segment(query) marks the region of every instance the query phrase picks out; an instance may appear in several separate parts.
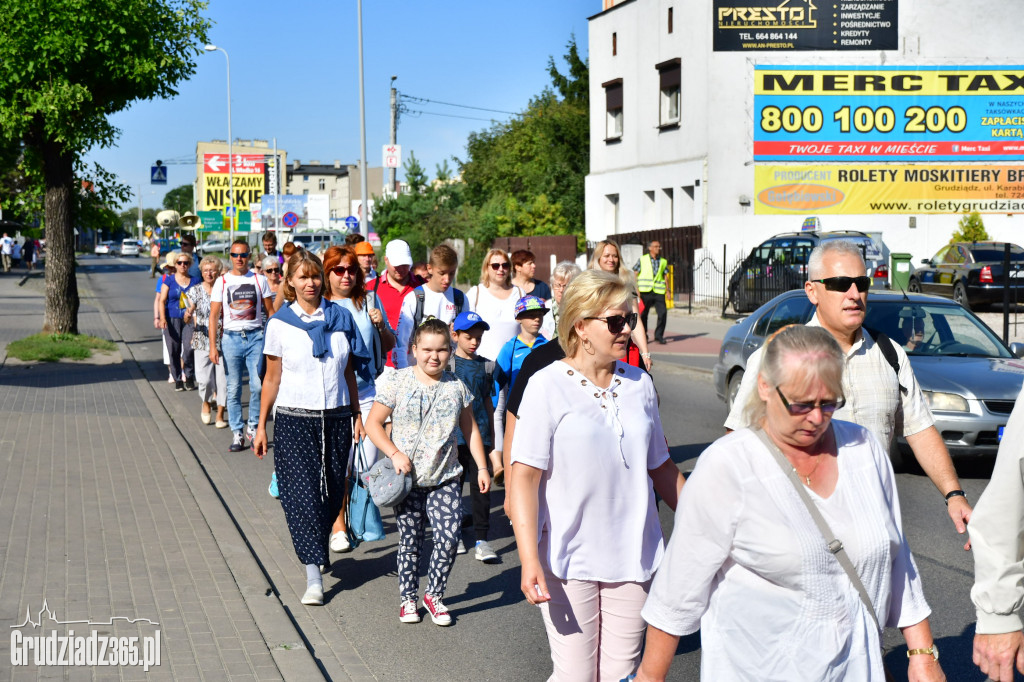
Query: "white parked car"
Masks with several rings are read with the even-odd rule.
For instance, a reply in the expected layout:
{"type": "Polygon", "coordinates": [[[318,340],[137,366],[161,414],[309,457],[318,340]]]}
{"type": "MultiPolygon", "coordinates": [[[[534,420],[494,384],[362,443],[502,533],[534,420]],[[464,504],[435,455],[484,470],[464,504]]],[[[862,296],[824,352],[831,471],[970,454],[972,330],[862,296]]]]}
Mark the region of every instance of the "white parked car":
{"type": "Polygon", "coordinates": [[[116,256],[120,255],[120,245],[116,242],[107,240],[109,241],[104,241],[97,244],[94,249],[94,254],[99,255],[107,255],[116,256]]]}
{"type": "Polygon", "coordinates": [[[131,239],[126,239],[122,241],[121,248],[121,256],[129,256],[138,257],[140,254],[140,249],[138,241],[131,239]]]}
{"type": "Polygon", "coordinates": [[[205,255],[215,253],[224,253],[228,252],[231,244],[231,242],[226,240],[211,240],[198,245],[195,250],[200,254],[205,255]]]}

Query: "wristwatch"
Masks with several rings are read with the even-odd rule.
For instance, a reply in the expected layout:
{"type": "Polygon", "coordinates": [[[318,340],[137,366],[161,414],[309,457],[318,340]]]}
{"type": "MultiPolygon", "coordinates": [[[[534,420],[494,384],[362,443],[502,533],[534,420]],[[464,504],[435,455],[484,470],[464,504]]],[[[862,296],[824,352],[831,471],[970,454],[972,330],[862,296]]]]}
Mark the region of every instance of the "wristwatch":
{"type": "Polygon", "coordinates": [[[967,494],[962,490],[953,490],[949,492],[944,496],[947,507],[950,499],[954,497],[962,497],[967,501],[967,494]]]}
{"type": "Polygon", "coordinates": [[[931,655],[937,663],[939,659],[939,650],[936,644],[935,644],[928,648],[921,648],[908,650],[907,653],[908,659],[914,655],[931,655]]]}

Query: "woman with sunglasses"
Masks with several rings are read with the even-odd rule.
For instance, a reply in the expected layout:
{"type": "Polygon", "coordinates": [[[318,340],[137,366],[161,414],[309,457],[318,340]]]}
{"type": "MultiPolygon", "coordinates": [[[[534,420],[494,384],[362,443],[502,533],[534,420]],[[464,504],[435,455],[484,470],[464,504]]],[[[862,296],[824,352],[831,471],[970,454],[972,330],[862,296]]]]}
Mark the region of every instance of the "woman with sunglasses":
{"type": "Polygon", "coordinates": [[[648,373],[620,362],[635,321],[632,288],[614,274],[588,270],[575,278],[563,295],[558,341],[567,356],[532,375],[524,393],[511,446],[512,518],[521,564],[521,588],[529,602],[540,606],[547,631],[554,671],[551,680],[620,680],[633,672],[639,660],[645,625],[640,612],[665,549],[654,491],[673,509],[684,479],[669,455],[660,419],[653,383],[648,373]]]}
{"type": "MultiPolygon", "coordinates": [[[[597,243],[590,264],[590,268],[618,275],[625,282],[632,288],[634,294],[633,311],[639,315],[642,311],[640,299],[633,271],[623,265],[619,247],[614,241],[606,240],[597,243]]],[[[649,371],[653,365],[648,348],[646,330],[642,322],[638,321],[633,330],[630,343],[627,348],[627,352],[622,359],[629,364],[636,366],[641,366],[641,359],[645,368],[649,371]]]]}
{"type": "MultiPolygon", "coordinates": [[[[187,292],[188,304],[184,319],[194,325],[191,344],[193,350],[199,394],[202,401],[201,420],[203,424],[210,424],[212,420],[211,410],[215,401],[217,407],[215,427],[224,429],[229,425],[225,418],[226,400],[226,377],[223,358],[219,358],[216,364],[211,363],[209,356],[209,322],[211,297],[214,281],[223,273],[223,263],[218,257],[210,255],[203,258],[199,265],[202,278],[200,285],[191,287],[187,292]]],[[[215,342],[219,346],[221,341],[219,334],[215,342]]]]}
{"type": "Polygon", "coordinates": [[[823,328],[795,325],[781,329],[766,345],[754,395],[746,406],[753,426],[722,437],[702,454],[680,498],[673,535],[642,614],[650,625],[638,680],[664,680],[680,637],[701,630],[702,680],[884,680],[881,627],[900,627],[907,642],[910,681],[944,680],[928,621],[930,610],[923,595],[921,580],[902,529],[896,484],[887,452],[878,439],[863,427],[831,418],[842,405],[843,353],[835,339],[823,328]]]}
{"type": "Polygon", "coordinates": [[[490,360],[496,359],[501,347],[519,331],[519,325],[515,318],[515,305],[524,294],[520,288],[511,283],[511,261],[507,253],[500,249],[490,249],[483,260],[479,284],[468,290],[467,299],[471,311],[476,312],[490,327],[484,334],[477,350],[478,355],[490,360]]]}
{"type": "Polygon", "coordinates": [[[175,271],[173,275],[164,278],[161,285],[159,310],[160,316],[159,327],[163,332],[170,359],[170,368],[176,391],[195,390],[194,358],[190,340],[194,329],[193,325],[185,320],[188,299],[186,294],[190,288],[200,283],[200,279],[191,277],[188,273],[193,261],[192,256],[183,252],[173,252],[175,271]]]}
{"type": "MultiPolygon", "coordinates": [[[[361,414],[368,414],[376,396],[375,378],[382,372],[387,353],[395,346],[395,336],[384,316],[381,302],[374,292],[365,290],[364,274],[353,246],[331,246],[324,252],[324,267],[327,280],[325,298],[345,308],[353,317],[365,347],[372,351],[370,361],[364,372],[357,374],[356,379],[361,414]]],[[[362,446],[362,462],[351,459],[353,466],[369,468],[378,458],[377,449],[369,438],[365,438],[361,428],[353,432],[353,456],[355,447],[362,446]]],[[[351,549],[346,526],[343,509],[333,525],[329,548],[335,552],[345,552],[351,549]]]]}
{"type": "Polygon", "coordinates": [[[267,255],[259,262],[261,267],[256,271],[260,274],[262,274],[266,277],[271,293],[267,297],[267,308],[271,310],[276,311],[278,307],[278,293],[281,287],[283,280],[283,264],[279,262],[278,257],[267,255]]]}

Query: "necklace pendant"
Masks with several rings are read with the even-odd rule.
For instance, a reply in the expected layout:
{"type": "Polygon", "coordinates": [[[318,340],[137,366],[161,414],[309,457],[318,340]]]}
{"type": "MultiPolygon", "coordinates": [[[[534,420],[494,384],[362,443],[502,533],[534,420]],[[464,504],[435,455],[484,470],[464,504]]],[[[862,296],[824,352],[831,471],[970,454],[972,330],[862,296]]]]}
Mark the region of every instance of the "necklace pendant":
{"type": "Polygon", "coordinates": [[[809,487],[811,486],[810,475],[806,475],[805,478],[806,485],[809,487]]]}

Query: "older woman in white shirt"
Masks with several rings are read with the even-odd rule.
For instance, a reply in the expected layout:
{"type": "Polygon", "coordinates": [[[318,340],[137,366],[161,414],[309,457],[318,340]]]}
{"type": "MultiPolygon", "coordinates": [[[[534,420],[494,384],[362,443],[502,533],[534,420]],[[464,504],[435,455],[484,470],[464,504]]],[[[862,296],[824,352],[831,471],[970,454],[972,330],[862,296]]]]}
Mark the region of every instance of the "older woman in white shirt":
{"type": "Polygon", "coordinates": [[[534,374],[526,388],[511,449],[513,522],[522,568],[521,587],[528,601],[541,606],[554,664],[553,680],[619,680],[634,671],[640,655],[644,626],[640,611],[664,550],[654,490],[673,508],[684,479],[670,458],[658,411],[657,397],[649,374],[615,360],[623,355],[636,315],[632,310],[632,292],[625,282],[610,273],[588,271],[575,278],[564,293],[558,339],[567,357],[534,374]]]}
{"type": "Polygon", "coordinates": [[[841,390],[843,354],[835,340],[820,327],[792,326],[783,329],[767,344],[751,406],[757,430],[743,429],[719,439],[702,454],[680,498],[672,538],[642,613],[650,625],[638,680],[664,680],[681,635],[702,631],[701,680],[854,680],[858,682],[884,679],[879,626],[901,628],[908,646],[910,681],[944,680],[930,630],[921,581],[902,530],[895,481],[886,451],[868,430],[830,417],[844,402],[841,390]],[[864,591],[841,565],[841,552],[832,557],[828,543],[838,538],[864,591]],[[825,538],[810,509],[819,511],[833,537],[825,538]]]}
{"type": "Polygon", "coordinates": [[[490,249],[483,260],[479,284],[470,288],[467,294],[467,301],[471,311],[476,312],[490,327],[484,334],[477,350],[477,354],[490,360],[495,360],[502,346],[519,332],[519,325],[515,317],[515,306],[524,293],[519,287],[512,284],[511,275],[511,261],[508,254],[500,249],[490,249]]]}
{"type": "Polygon", "coordinates": [[[253,451],[260,459],[267,451],[266,419],[275,403],[275,463],[280,497],[296,553],[306,568],[306,589],[301,603],[315,606],[323,603],[322,567],[329,566],[328,542],[331,529],[343,503],[347,461],[352,440],[363,435],[356,380],[356,365],[366,362],[369,354],[350,312],[322,297],[324,277],[320,259],[304,250],[296,251],[288,260],[288,276],[281,291],[285,299],[294,302],[279,309],[269,321],[265,334],[266,374],[262,384],[261,411],[253,451]]]}

